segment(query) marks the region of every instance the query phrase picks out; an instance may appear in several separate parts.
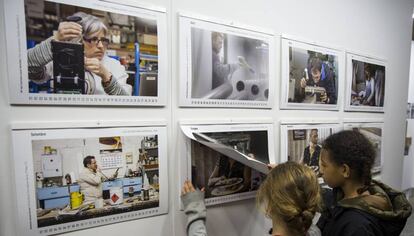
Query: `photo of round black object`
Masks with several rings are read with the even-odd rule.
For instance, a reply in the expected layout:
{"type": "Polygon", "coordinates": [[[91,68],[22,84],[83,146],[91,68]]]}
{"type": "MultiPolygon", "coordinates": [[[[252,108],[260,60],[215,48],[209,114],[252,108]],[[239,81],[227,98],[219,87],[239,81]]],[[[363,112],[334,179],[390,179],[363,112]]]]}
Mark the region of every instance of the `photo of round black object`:
{"type": "Polygon", "coordinates": [[[259,88],[257,85],[253,85],[251,88],[251,91],[253,95],[257,95],[258,94],[260,89],[259,88]]]}
{"type": "Polygon", "coordinates": [[[245,89],[245,85],[242,81],[238,81],[236,85],[236,87],[239,92],[245,89]]]}

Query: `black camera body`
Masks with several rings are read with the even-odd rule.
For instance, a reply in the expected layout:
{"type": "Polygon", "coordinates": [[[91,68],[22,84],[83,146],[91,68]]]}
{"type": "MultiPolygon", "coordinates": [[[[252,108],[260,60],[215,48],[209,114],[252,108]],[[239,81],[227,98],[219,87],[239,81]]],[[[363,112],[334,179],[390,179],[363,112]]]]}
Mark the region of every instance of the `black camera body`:
{"type": "Polygon", "coordinates": [[[63,94],[86,94],[85,72],[84,65],[84,48],[83,44],[67,42],[52,41],[53,67],[53,78],[54,86],[53,84],[54,93],[63,94]]]}

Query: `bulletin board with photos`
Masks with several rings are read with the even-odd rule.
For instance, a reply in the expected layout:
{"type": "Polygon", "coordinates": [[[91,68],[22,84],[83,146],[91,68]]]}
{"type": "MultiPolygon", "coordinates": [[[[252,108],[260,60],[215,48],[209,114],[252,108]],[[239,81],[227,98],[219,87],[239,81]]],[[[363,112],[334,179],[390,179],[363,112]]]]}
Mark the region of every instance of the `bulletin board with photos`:
{"type": "Polygon", "coordinates": [[[5,19],[10,99],[12,104],[84,105],[128,105],[158,106],[166,104],[168,58],[167,53],[167,20],[165,10],[135,7],[122,4],[96,0],[87,1],[73,0],[17,0],[5,2],[5,19]]]}
{"type": "Polygon", "coordinates": [[[180,78],[180,106],[201,107],[234,107],[257,108],[271,108],[275,95],[274,89],[276,80],[275,63],[275,46],[273,33],[270,31],[223,21],[184,14],[179,14],[180,78]]]}
{"type": "MultiPolygon", "coordinates": [[[[19,0],[5,2],[5,18],[10,99],[12,104],[126,106],[164,106],[168,97],[167,13],[165,9],[133,6],[126,0],[115,1],[47,0],[19,0]],[[78,28],[87,21],[100,29],[78,28]],[[71,29],[72,34],[63,34],[64,29],[71,29]]],[[[180,13],[178,17],[179,29],[179,106],[184,107],[254,108],[271,109],[280,93],[280,109],[338,111],[345,100],[344,111],[384,112],[385,80],[388,69],[385,60],[346,52],[338,48],[282,35],[280,51],[276,42],[278,37],[270,30],[195,15],[180,13]],[[277,91],[277,55],[281,51],[281,90],[277,91]]],[[[144,127],[86,128],[12,129],[16,185],[19,189],[17,214],[22,223],[18,228],[20,235],[50,235],[168,213],[167,133],[165,126],[149,126],[144,127]],[[79,181],[86,156],[93,156],[102,173],[103,189],[98,200],[87,199],[79,181]]],[[[253,198],[266,174],[257,170],[270,163],[293,161],[310,166],[318,173],[321,144],[325,138],[343,128],[357,130],[367,136],[377,150],[377,156],[373,172],[380,172],[383,163],[382,133],[384,125],[380,122],[345,123],[343,127],[337,122],[281,123],[280,134],[274,133],[273,123],[228,124],[222,123],[180,125],[183,136],[179,148],[182,153],[179,160],[180,189],[184,180],[190,179],[197,188],[205,188],[206,205],[210,206],[239,200],[253,198]],[[274,141],[275,135],[281,135],[280,159],[276,160],[274,141]]]]}
{"type": "Polygon", "coordinates": [[[256,169],[267,169],[262,172],[268,171],[267,164],[272,163],[276,163],[274,152],[274,141],[273,124],[253,124],[239,124],[181,125],[181,129],[183,133],[184,139],[180,148],[183,154],[180,160],[180,187],[183,182],[188,179],[192,181],[196,188],[205,188],[205,201],[208,206],[250,198],[254,198],[255,192],[266,175],[256,169]],[[260,166],[265,168],[259,168],[253,169],[251,167],[260,166]]]}
{"type": "Polygon", "coordinates": [[[107,128],[96,126],[78,128],[70,127],[46,127],[42,129],[18,128],[12,130],[13,152],[15,175],[15,183],[17,187],[16,201],[18,202],[16,214],[19,222],[17,229],[18,235],[53,235],[66,232],[168,213],[167,138],[166,127],[157,125],[153,126],[127,127],[117,127],[107,128]],[[108,155],[115,155],[120,162],[115,165],[111,166],[108,159],[108,155]]]}

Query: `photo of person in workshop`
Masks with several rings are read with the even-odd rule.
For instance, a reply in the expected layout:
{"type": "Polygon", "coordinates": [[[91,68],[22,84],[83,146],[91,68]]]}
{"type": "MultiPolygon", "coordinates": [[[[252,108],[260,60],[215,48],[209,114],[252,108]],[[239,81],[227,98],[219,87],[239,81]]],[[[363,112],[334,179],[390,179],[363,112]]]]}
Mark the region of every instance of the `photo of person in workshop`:
{"type": "Polygon", "coordinates": [[[149,20],[131,16],[107,12],[86,8],[44,1],[43,6],[44,15],[34,14],[26,4],[26,28],[28,67],[29,93],[79,94],[100,95],[133,96],[157,96],[158,55],[157,44],[157,25],[155,20],[149,20]],[[156,78],[147,81],[147,77],[156,78]]]}
{"type": "Polygon", "coordinates": [[[350,105],[355,106],[361,106],[382,107],[384,106],[385,84],[385,67],[383,66],[356,60],[352,60],[352,77],[351,94],[351,98],[350,105]]]}
{"type": "Polygon", "coordinates": [[[338,60],[336,56],[299,48],[289,47],[289,77],[288,100],[289,103],[321,104],[337,104],[338,92],[338,71],[338,60]]]}
{"type": "Polygon", "coordinates": [[[267,101],[269,93],[269,43],[263,40],[235,35],[227,33],[192,27],[191,30],[191,68],[192,72],[191,85],[191,97],[201,99],[251,100],[252,101],[267,101]]]}
{"type": "MultiPolygon", "coordinates": [[[[193,140],[191,144],[192,180],[196,187],[205,189],[205,195],[206,199],[211,198],[258,190],[257,189],[264,177],[264,175],[239,162],[216,151],[198,142],[193,140]]],[[[245,132],[229,132],[203,133],[207,136],[223,144],[231,146],[240,152],[265,163],[269,163],[267,141],[267,131],[247,131],[245,132]]]]}
{"type": "Polygon", "coordinates": [[[37,223],[39,228],[71,222],[117,214],[159,207],[160,192],[159,177],[158,135],[150,136],[126,136],[62,139],[40,140],[32,141],[33,158],[35,178],[37,223]]]}
{"type": "Polygon", "coordinates": [[[293,161],[310,167],[316,172],[314,173],[319,173],[319,163],[321,151],[322,149],[321,144],[325,138],[326,138],[334,132],[332,128],[311,128],[307,129],[294,129],[288,130],[288,142],[287,140],[288,148],[288,161],[293,161]]]}

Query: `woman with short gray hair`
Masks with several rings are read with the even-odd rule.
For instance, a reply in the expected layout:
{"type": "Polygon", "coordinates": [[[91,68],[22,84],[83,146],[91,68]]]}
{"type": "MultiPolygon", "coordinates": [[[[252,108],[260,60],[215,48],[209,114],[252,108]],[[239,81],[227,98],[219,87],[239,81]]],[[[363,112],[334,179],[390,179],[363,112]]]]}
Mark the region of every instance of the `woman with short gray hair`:
{"type": "Polygon", "coordinates": [[[57,32],[51,37],[43,41],[34,47],[28,50],[28,64],[29,80],[39,84],[47,81],[53,79],[53,59],[51,42],[54,40],[61,42],[82,42],[84,47],[84,59],[86,94],[109,95],[131,95],[133,87],[126,83],[128,77],[123,66],[116,60],[107,56],[106,51],[109,44],[109,40],[106,36],[108,32],[107,26],[97,17],[79,11],[70,17],[77,22],[67,21],[60,22],[57,32]]]}
{"type": "Polygon", "coordinates": [[[93,34],[102,31],[106,36],[108,32],[108,29],[107,27],[98,17],[84,13],[85,12],[78,12],[74,14],[73,13],[72,17],[79,17],[82,19],[78,22],[82,27],[83,31],[82,34],[85,38],[93,34]]]}

